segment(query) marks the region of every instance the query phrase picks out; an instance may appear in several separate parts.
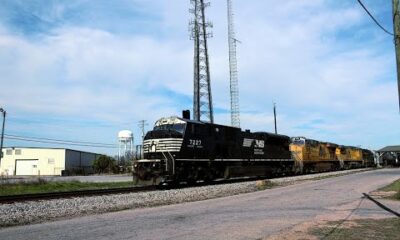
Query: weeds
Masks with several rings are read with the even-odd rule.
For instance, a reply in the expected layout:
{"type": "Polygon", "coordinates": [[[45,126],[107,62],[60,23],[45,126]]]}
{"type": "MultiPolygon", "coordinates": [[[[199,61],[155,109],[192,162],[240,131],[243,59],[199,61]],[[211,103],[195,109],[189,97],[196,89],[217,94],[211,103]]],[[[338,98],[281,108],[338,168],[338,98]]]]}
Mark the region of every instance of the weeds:
{"type": "Polygon", "coordinates": [[[133,182],[121,182],[99,183],[92,183],[76,181],[60,182],[47,181],[47,180],[39,178],[37,181],[32,182],[28,182],[8,183],[1,185],[0,190],[0,196],[11,195],[23,194],[40,193],[54,192],[71,191],[81,190],[98,189],[102,189],[124,187],[129,187],[133,186],[133,182]]]}
{"type": "Polygon", "coordinates": [[[389,197],[389,198],[394,199],[400,200],[400,179],[396,181],[395,181],[387,186],[384,187],[378,190],[383,191],[389,192],[390,191],[394,191],[397,193],[394,195],[389,197]]]}
{"type": "Polygon", "coordinates": [[[261,191],[262,190],[269,189],[274,187],[278,185],[277,184],[267,180],[260,180],[256,182],[256,185],[257,189],[261,191]]]}
{"type": "Polygon", "coordinates": [[[400,232],[400,218],[388,218],[386,219],[362,219],[351,221],[347,221],[345,225],[339,228],[335,228],[338,224],[338,222],[329,222],[325,225],[312,229],[310,233],[321,239],[349,240],[362,239],[398,239],[400,232]]]}

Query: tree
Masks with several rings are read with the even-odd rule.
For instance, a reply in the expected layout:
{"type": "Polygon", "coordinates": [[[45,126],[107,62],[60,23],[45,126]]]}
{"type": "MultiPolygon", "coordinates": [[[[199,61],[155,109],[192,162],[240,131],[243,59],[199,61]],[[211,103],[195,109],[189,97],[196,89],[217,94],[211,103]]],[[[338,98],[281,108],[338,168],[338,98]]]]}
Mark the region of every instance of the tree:
{"type": "Polygon", "coordinates": [[[114,172],[116,169],[116,163],[114,158],[104,155],[100,155],[95,161],[94,159],[93,165],[94,171],[97,173],[107,173],[114,172]]]}

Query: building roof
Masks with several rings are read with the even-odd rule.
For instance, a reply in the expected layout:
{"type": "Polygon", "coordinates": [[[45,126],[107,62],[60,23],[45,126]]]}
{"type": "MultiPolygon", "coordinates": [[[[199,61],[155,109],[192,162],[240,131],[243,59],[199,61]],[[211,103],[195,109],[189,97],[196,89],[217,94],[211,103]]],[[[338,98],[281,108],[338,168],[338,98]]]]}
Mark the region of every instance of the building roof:
{"type": "Polygon", "coordinates": [[[387,146],[379,150],[376,151],[378,152],[400,152],[400,145],[396,145],[394,146],[387,146]]]}
{"type": "Polygon", "coordinates": [[[91,152],[78,150],[67,148],[51,147],[23,147],[15,146],[11,146],[9,147],[3,147],[3,149],[41,149],[58,150],[63,150],[79,152],[84,153],[94,154],[98,155],[102,155],[103,154],[91,152]]]}

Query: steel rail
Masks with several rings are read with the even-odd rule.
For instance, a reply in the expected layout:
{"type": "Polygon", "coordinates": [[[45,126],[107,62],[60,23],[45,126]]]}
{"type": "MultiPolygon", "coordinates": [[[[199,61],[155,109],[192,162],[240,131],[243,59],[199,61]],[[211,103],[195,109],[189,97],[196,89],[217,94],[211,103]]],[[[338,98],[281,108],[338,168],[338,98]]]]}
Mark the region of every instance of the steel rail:
{"type": "MultiPolygon", "coordinates": [[[[181,189],[193,187],[200,187],[212,185],[219,185],[236,183],[254,181],[259,180],[272,179],[282,177],[292,177],[297,175],[289,175],[291,174],[283,176],[271,176],[267,179],[265,176],[253,177],[239,177],[227,179],[217,179],[210,181],[199,181],[193,184],[182,184],[182,183],[167,185],[151,185],[131,187],[118,188],[98,189],[93,189],[73,191],[64,191],[56,192],[40,193],[26,194],[10,195],[0,196],[0,204],[6,204],[18,202],[35,201],[41,200],[58,199],[77,197],[96,196],[114,194],[118,194],[138,192],[142,192],[160,190],[177,189],[181,189]]],[[[314,172],[316,173],[300,174],[303,175],[309,175],[318,174],[322,172],[314,172]]],[[[337,171],[329,171],[332,172],[342,172],[343,170],[337,171]]],[[[364,169],[368,171],[368,168],[364,169]]]]}

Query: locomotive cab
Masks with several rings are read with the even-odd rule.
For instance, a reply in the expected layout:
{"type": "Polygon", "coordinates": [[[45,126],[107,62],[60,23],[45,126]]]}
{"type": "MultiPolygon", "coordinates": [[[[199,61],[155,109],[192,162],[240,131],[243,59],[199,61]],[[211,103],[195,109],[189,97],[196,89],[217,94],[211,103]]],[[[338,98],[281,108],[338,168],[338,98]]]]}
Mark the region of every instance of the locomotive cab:
{"type": "Polygon", "coordinates": [[[159,120],[155,123],[154,128],[145,135],[143,145],[143,151],[145,159],[164,159],[166,154],[176,157],[176,153],[180,151],[182,144],[184,135],[186,128],[186,123],[183,119],[176,117],[171,117],[169,118],[163,118],[159,120]]]}
{"type": "Polygon", "coordinates": [[[294,137],[291,139],[290,150],[292,153],[293,158],[297,161],[302,161],[304,160],[303,151],[304,153],[304,148],[306,144],[306,138],[302,137],[294,137]]]}
{"type": "Polygon", "coordinates": [[[163,177],[167,177],[175,174],[175,160],[181,149],[187,124],[185,119],[177,117],[170,117],[166,118],[162,118],[155,123],[154,128],[145,135],[143,142],[143,153],[144,159],[136,160],[134,165],[133,174],[137,184],[138,184],[140,179],[143,184],[158,184],[164,180],[163,177]]]}

